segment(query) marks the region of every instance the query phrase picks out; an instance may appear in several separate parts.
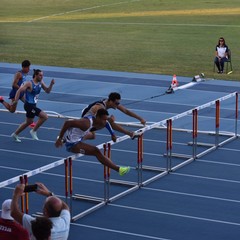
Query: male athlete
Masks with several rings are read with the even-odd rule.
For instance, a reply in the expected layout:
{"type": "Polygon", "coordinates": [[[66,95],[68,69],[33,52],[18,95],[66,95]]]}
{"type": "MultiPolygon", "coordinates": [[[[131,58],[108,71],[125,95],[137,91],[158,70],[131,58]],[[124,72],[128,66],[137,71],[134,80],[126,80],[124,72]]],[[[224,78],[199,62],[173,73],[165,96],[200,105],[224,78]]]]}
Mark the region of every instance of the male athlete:
{"type": "MultiPolygon", "coordinates": [[[[1,95],[0,97],[0,101],[5,107],[7,109],[12,113],[16,111],[16,109],[17,105],[15,103],[14,105],[12,104],[15,99],[15,96],[18,89],[26,82],[28,73],[30,69],[30,66],[31,64],[29,60],[24,60],[22,63],[22,70],[18,71],[14,76],[14,78],[12,84],[12,88],[9,94],[9,99],[11,99],[11,104],[7,103],[1,95]]],[[[23,103],[25,101],[24,92],[22,92],[19,98],[23,103]]]]}
{"type": "Polygon", "coordinates": [[[95,116],[90,116],[84,117],[76,120],[72,119],[70,120],[66,120],[55,143],[55,145],[57,148],[62,146],[64,142],[67,151],[75,153],[82,153],[82,154],[95,156],[98,160],[100,162],[104,165],[118,172],[122,176],[129,172],[130,167],[120,167],[114,164],[110,159],[103,155],[101,151],[97,147],[83,142],[84,138],[89,132],[93,128],[97,130],[104,128],[106,124],[108,118],[108,114],[107,110],[103,109],[99,109],[95,116]],[[64,137],[65,132],[66,136],[64,137]]]}
{"type": "MultiPolygon", "coordinates": [[[[108,99],[104,99],[93,103],[84,108],[82,112],[82,117],[90,115],[94,116],[99,109],[106,109],[106,110],[111,108],[113,109],[117,109],[129,116],[137,119],[144,125],[147,123],[144,119],[120,104],[121,96],[118,92],[113,92],[109,94],[108,99]]],[[[125,129],[114,121],[115,119],[113,115],[106,120],[108,120],[106,126],[110,133],[114,142],[116,141],[116,136],[113,130],[113,129],[122,133],[128,135],[133,139],[139,136],[140,134],[141,133],[136,133],[129,131],[125,129]]],[[[84,137],[87,139],[94,139],[95,137],[94,129],[92,129],[87,136],[84,137]]]]}
{"type": "Polygon", "coordinates": [[[17,106],[17,103],[20,97],[23,92],[25,93],[25,99],[24,108],[26,112],[26,118],[25,122],[22,123],[15,132],[11,135],[16,142],[21,142],[21,139],[19,139],[18,135],[31,124],[32,124],[35,116],[38,116],[38,120],[36,124],[30,132],[31,135],[34,140],[39,140],[37,136],[37,132],[36,132],[41,125],[48,119],[48,116],[44,111],[37,107],[37,103],[39,95],[42,88],[46,93],[50,93],[54,84],[55,84],[55,80],[53,78],[51,81],[49,85],[50,86],[46,86],[43,80],[43,72],[39,69],[35,70],[34,71],[33,78],[31,81],[27,81],[25,84],[20,87],[16,94],[15,99],[12,104],[17,106]]]}

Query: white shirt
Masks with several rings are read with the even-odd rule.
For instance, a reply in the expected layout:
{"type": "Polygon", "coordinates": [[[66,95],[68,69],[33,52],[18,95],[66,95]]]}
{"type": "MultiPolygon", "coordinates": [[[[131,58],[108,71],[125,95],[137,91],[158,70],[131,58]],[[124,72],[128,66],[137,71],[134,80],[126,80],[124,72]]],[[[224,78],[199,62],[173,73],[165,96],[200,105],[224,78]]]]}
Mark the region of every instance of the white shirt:
{"type": "MultiPolygon", "coordinates": [[[[60,216],[58,217],[49,218],[52,222],[53,223],[53,227],[51,230],[51,240],[67,240],[69,234],[70,226],[70,213],[69,211],[64,209],[63,211],[62,209],[60,216]]],[[[24,214],[23,217],[23,227],[29,232],[31,240],[36,240],[34,236],[33,235],[31,225],[31,221],[36,219],[31,216],[27,214],[24,214]]]]}

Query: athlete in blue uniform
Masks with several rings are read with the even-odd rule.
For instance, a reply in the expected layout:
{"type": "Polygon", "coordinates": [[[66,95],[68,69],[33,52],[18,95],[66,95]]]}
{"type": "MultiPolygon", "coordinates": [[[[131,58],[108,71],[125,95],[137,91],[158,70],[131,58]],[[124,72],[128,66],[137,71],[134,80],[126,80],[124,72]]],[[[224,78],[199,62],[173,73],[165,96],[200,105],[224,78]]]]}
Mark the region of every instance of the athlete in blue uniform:
{"type": "Polygon", "coordinates": [[[15,141],[20,142],[22,142],[21,141],[18,136],[19,134],[31,124],[33,123],[34,116],[38,116],[38,121],[37,121],[35,126],[34,127],[30,132],[31,135],[34,140],[39,140],[36,133],[37,129],[46,121],[48,117],[46,113],[42,110],[37,107],[37,103],[39,95],[42,88],[46,93],[50,93],[55,82],[52,78],[50,85],[47,87],[43,81],[43,73],[41,70],[37,69],[38,70],[34,70],[33,78],[31,81],[27,81],[25,84],[20,87],[16,94],[15,99],[13,102],[13,105],[16,105],[20,97],[21,93],[25,92],[25,99],[24,108],[26,112],[26,121],[21,124],[15,132],[11,135],[14,139],[15,141]]]}
{"type": "MultiPolygon", "coordinates": [[[[113,92],[109,94],[108,99],[104,99],[100,101],[97,101],[89,105],[85,108],[83,109],[82,113],[82,117],[90,115],[94,116],[98,110],[102,108],[107,110],[111,108],[113,109],[117,109],[129,116],[135,118],[139,120],[141,124],[145,125],[147,123],[144,119],[120,104],[121,96],[118,92],[113,92]]],[[[113,116],[109,117],[107,122],[106,127],[110,133],[113,141],[116,141],[116,136],[113,130],[113,129],[124,134],[128,135],[133,139],[139,136],[140,134],[141,133],[136,133],[125,129],[120,125],[115,122],[115,117],[112,115],[113,116]]],[[[94,127],[85,137],[85,139],[93,139],[95,138],[94,127]]]]}
{"type": "Polygon", "coordinates": [[[84,138],[89,132],[93,128],[97,130],[104,128],[106,124],[108,118],[108,114],[107,110],[103,109],[99,109],[95,116],[84,117],[80,119],[76,120],[71,119],[66,121],[65,122],[55,143],[55,146],[58,147],[62,146],[65,141],[67,151],[75,153],[81,153],[87,155],[95,156],[98,160],[100,162],[104,165],[118,172],[121,176],[129,172],[130,167],[120,167],[114,164],[110,159],[103,155],[97,147],[83,142],[84,138]],[[64,138],[65,132],[66,134],[64,138]]]}
{"type": "MultiPolygon", "coordinates": [[[[29,60],[24,60],[22,63],[22,70],[18,71],[14,76],[14,78],[12,84],[12,89],[9,94],[9,99],[11,99],[11,104],[8,103],[4,101],[4,99],[1,95],[0,97],[0,101],[5,107],[7,109],[12,113],[16,111],[17,104],[13,105],[12,104],[13,100],[14,101],[16,93],[21,86],[25,81],[26,83],[28,73],[30,69],[30,66],[31,64],[29,60]]],[[[24,92],[22,92],[19,98],[23,103],[25,100],[24,96],[24,92]]]]}

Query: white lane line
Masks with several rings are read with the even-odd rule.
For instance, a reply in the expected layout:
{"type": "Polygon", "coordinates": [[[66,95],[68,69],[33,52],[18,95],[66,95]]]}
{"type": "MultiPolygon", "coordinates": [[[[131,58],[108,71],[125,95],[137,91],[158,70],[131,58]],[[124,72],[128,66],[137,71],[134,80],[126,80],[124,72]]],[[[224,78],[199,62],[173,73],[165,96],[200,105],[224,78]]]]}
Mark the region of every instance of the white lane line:
{"type": "Polygon", "coordinates": [[[169,239],[158,237],[148,235],[133,233],[134,232],[129,232],[117,230],[106,228],[99,227],[93,226],[82,224],[75,223],[71,223],[71,225],[93,229],[104,231],[117,233],[127,235],[134,236],[147,239],[164,240],[171,240],[169,239]]]}
{"type": "Polygon", "coordinates": [[[153,188],[144,187],[144,190],[154,191],[159,192],[163,192],[173,194],[188,196],[192,197],[201,198],[209,199],[214,200],[224,201],[229,202],[240,203],[240,200],[229,199],[225,198],[215,197],[204,195],[194,194],[182,192],[172,191],[163,189],[159,189],[153,188]]]}
{"type": "Polygon", "coordinates": [[[169,212],[160,211],[148,209],[133,207],[123,205],[111,204],[112,203],[108,204],[115,207],[129,209],[139,211],[152,213],[156,214],[160,214],[173,216],[177,217],[193,219],[202,221],[206,221],[211,222],[225,224],[231,225],[240,226],[240,223],[225,221],[214,219],[207,218],[201,217],[192,216],[188,215],[180,214],[169,212]]]}
{"type": "Polygon", "coordinates": [[[85,8],[81,8],[73,10],[60,13],[53,14],[51,15],[45,16],[38,18],[33,19],[26,22],[34,22],[45,19],[52,17],[64,15],[73,13],[78,12],[82,12],[94,9],[106,7],[111,6],[124,4],[128,4],[128,3],[140,1],[141,0],[129,0],[131,1],[120,2],[109,4],[98,5],[96,6],[85,8]]]}

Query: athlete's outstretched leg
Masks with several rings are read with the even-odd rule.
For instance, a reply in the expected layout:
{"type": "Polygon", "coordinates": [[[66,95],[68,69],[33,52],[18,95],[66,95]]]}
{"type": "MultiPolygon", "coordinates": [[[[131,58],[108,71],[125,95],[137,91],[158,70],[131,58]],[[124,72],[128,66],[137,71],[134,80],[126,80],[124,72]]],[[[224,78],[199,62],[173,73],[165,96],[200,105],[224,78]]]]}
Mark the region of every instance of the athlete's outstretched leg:
{"type": "Polygon", "coordinates": [[[79,143],[75,145],[71,148],[71,152],[76,153],[82,153],[82,154],[95,156],[98,160],[100,162],[104,165],[118,172],[119,172],[120,175],[123,175],[129,172],[130,168],[131,167],[120,167],[114,164],[110,159],[103,155],[101,151],[96,147],[82,142],[79,142],[79,143]]]}

